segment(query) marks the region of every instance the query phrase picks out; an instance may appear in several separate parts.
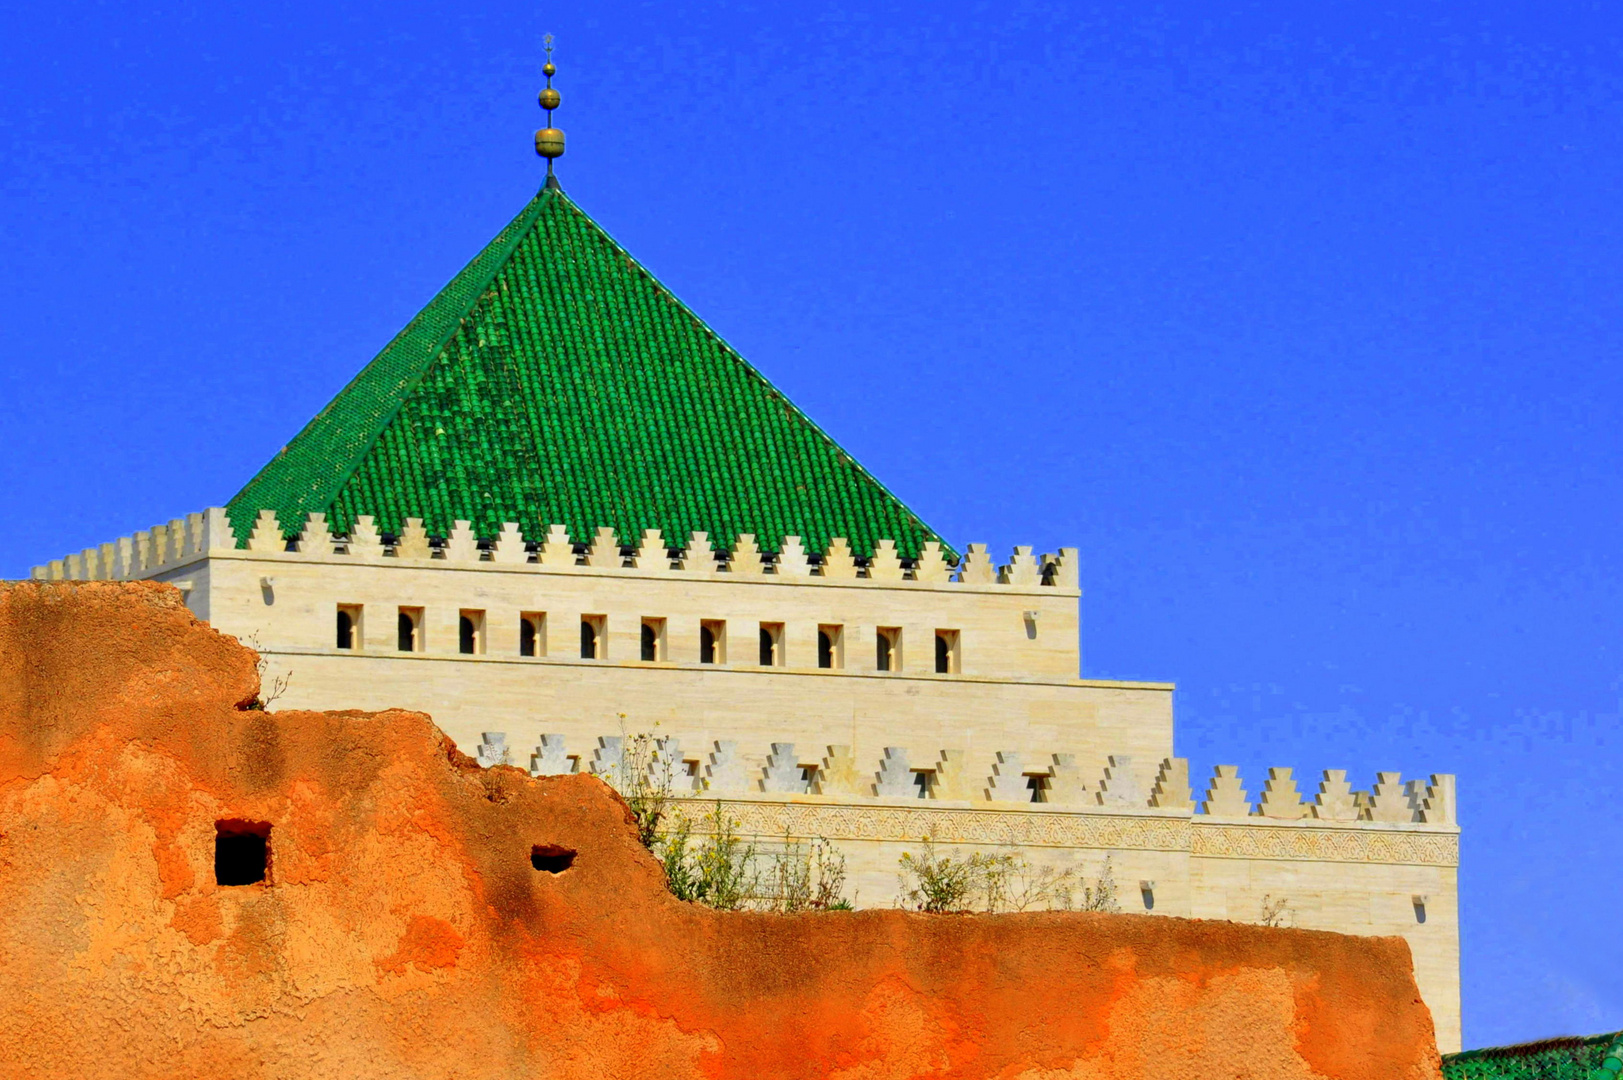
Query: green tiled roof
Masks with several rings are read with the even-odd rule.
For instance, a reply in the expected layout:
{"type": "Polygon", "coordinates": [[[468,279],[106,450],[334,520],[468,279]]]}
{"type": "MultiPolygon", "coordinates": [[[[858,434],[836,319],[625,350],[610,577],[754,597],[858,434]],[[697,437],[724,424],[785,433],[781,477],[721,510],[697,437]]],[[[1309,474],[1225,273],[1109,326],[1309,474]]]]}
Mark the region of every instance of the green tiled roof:
{"type": "Polygon", "coordinates": [[[324,512],[334,533],[348,532],[357,515],[372,515],[380,532],[398,533],[407,517],[421,517],[431,535],[446,535],[456,520],[469,520],[477,536],[494,537],[504,522],[517,522],[529,539],[541,540],[550,524],[563,523],[577,541],[608,525],[628,544],[655,527],[676,547],[693,531],[705,531],[717,547],[730,546],[739,533],[753,533],[763,550],[776,551],[785,535],[799,535],[813,552],[842,535],[859,554],[870,554],[876,539],[891,538],[905,557],[939,537],[619,246],[559,189],[545,187],[228,505],[239,543],[245,541],[258,510],[274,510],[289,538],[300,532],[306,512],[324,512]]]}
{"type": "Polygon", "coordinates": [[[1623,1069],[1623,1033],[1605,1035],[1559,1038],[1512,1046],[1475,1050],[1442,1056],[1443,1080],[1616,1080],[1623,1069]]]}

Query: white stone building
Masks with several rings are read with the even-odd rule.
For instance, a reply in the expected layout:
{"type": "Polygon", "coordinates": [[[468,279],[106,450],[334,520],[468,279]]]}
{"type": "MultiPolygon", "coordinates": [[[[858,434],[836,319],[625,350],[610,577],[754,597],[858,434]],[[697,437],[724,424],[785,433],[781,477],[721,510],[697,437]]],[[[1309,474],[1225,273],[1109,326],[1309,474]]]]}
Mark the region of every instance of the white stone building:
{"type": "Polygon", "coordinates": [[[1244,781],[1227,767],[1193,783],[1174,749],[1172,685],[1080,678],[1078,554],[1018,548],[1001,564],[978,544],[956,552],[612,241],[553,180],[227,507],[206,510],[36,568],[41,579],[164,579],[182,588],[194,613],[258,648],[284,708],[423,709],[470,755],[543,773],[617,769],[625,733],[656,732],[678,767],[678,787],[722,806],[762,843],[824,836],[849,857],[849,892],[861,906],[895,903],[899,854],[930,834],[942,848],[1020,852],[1032,863],[1099,875],[1108,857],[1126,911],[1257,922],[1268,916],[1306,927],[1406,937],[1444,1051],[1459,1047],[1457,840],[1453,777],[1380,774],[1362,791],[1336,771],[1304,783],[1284,767],[1244,781]]]}

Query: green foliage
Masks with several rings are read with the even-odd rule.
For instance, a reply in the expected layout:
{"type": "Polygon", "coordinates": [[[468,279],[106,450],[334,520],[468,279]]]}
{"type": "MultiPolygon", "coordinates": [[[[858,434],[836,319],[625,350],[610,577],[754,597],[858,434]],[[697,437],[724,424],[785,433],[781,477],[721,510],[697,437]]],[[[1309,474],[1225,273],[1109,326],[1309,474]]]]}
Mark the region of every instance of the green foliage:
{"type": "Polygon", "coordinates": [[[623,741],[622,768],[610,774],[607,779],[626,801],[636,823],[640,842],[647,848],[653,850],[673,797],[673,784],[677,763],[670,759],[655,731],[625,735],[622,726],[623,741]]]}
{"type": "Polygon", "coordinates": [[[1106,859],[1101,875],[1093,885],[1083,885],[1077,904],[1079,876],[1075,868],[1060,870],[1050,867],[1035,867],[1017,849],[990,854],[975,852],[967,856],[938,854],[932,837],[923,837],[921,854],[903,853],[898,866],[904,903],[921,911],[936,913],[973,911],[1000,912],[1051,909],[1119,912],[1110,859],[1106,859]]]}
{"type": "Polygon", "coordinates": [[[738,822],[724,812],[720,800],[696,823],[673,786],[682,764],[671,758],[656,732],[623,734],[621,766],[604,777],[626,801],[635,822],[640,842],[661,861],[671,892],[682,900],[701,903],[723,910],[749,909],[790,913],[808,910],[852,910],[842,894],[846,873],[845,856],[822,837],[805,844],[786,835],[783,850],[766,855],[738,835],[738,822]]]}
{"type": "Polygon", "coordinates": [[[786,835],[782,851],[769,855],[770,867],[757,881],[753,892],[751,908],[791,914],[808,910],[851,910],[852,906],[842,895],[846,874],[846,858],[827,839],[819,837],[807,844],[786,835]]]}
{"type": "Polygon", "coordinates": [[[927,836],[922,839],[922,854],[917,856],[905,851],[900,858],[900,873],[903,895],[908,904],[922,911],[937,913],[968,910],[968,900],[982,876],[981,856],[975,853],[966,859],[940,855],[935,852],[933,839],[927,836]]]}
{"type": "Polygon", "coordinates": [[[665,868],[669,889],[681,900],[702,903],[721,910],[736,910],[743,907],[753,890],[756,876],[756,849],[737,835],[737,822],[725,814],[718,800],[706,818],[707,829],[696,847],[692,845],[693,825],[685,814],[675,813],[671,828],[656,835],[650,848],[665,868]]]}

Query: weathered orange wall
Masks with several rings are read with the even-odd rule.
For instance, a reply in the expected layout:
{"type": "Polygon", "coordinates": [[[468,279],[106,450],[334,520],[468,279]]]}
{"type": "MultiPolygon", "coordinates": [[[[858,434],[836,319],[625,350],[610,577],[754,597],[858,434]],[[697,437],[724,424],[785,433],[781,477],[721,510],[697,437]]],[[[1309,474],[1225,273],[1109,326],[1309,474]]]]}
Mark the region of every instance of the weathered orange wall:
{"type": "Polygon", "coordinates": [[[9,1077],[705,1077],[1296,1078],[1431,1080],[1439,1075],[1429,1015],[1417,995],[1404,942],[1166,918],[1055,913],[995,916],[931,916],[893,911],[782,916],[714,912],[672,899],[656,864],[638,845],[623,802],[591,777],[531,779],[517,769],[479,770],[418,713],[267,713],[239,708],[257,694],[253,654],[192,618],[171,588],[147,584],[0,585],[0,1074],[9,1077]],[[219,888],[212,877],[215,822],[231,817],[272,823],[272,884],[219,888]],[[531,868],[536,843],[578,849],[574,868],[554,877],[531,868]]]}

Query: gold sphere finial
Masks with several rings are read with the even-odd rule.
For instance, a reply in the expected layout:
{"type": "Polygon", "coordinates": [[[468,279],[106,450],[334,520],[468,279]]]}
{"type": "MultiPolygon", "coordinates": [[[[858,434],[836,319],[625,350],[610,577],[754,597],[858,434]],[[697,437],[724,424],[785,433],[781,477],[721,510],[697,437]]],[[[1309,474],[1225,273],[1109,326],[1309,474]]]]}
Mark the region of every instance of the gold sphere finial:
{"type": "Polygon", "coordinates": [[[561,104],[561,94],[551,86],[551,80],[557,70],[551,59],[553,48],[553,36],[548,34],[543,38],[547,59],[542,70],[547,80],[547,85],[540,93],[538,99],[540,106],[547,114],[545,127],[535,133],[535,149],[537,154],[548,160],[548,187],[557,186],[553,177],[553,161],[564,154],[565,138],[563,131],[553,126],[551,113],[561,104]]]}

